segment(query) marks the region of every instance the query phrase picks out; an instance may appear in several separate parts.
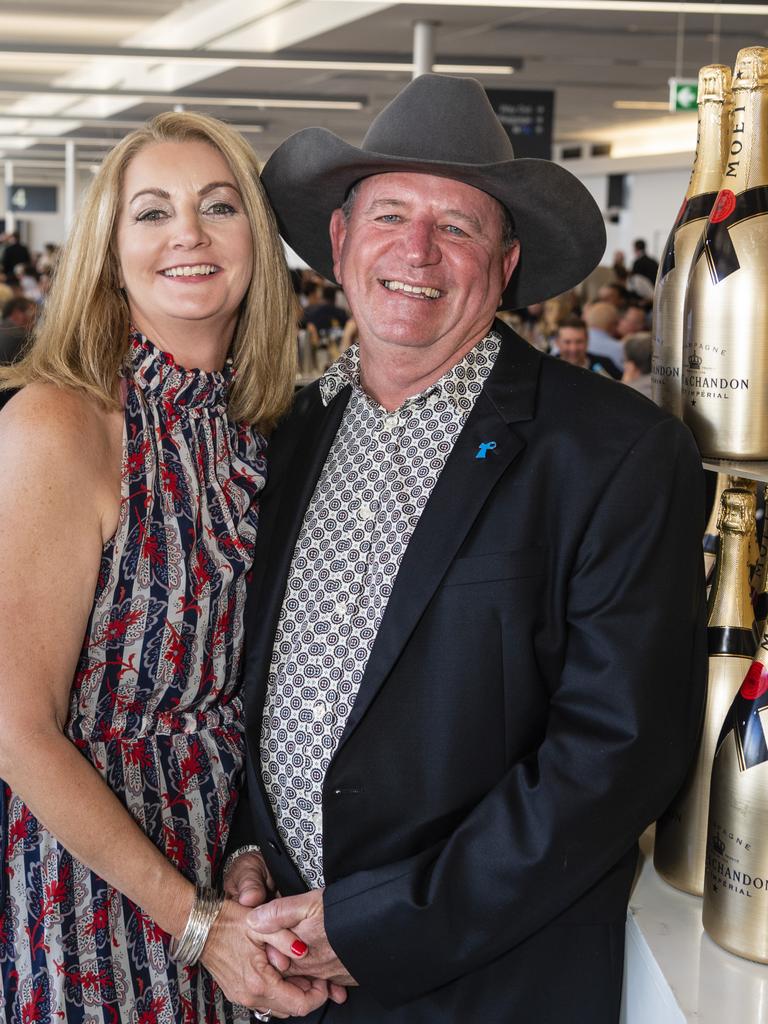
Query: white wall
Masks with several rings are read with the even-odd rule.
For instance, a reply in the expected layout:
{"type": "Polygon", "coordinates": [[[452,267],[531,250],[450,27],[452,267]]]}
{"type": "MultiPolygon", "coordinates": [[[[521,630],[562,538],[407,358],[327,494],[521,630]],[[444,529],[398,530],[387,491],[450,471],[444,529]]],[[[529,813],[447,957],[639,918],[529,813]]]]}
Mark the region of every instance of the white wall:
{"type": "Polygon", "coordinates": [[[687,188],[693,157],[692,153],[664,157],[615,160],[608,159],[564,161],[563,165],[578,177],[588,189],[603,212],[607,212],[608,178],[610,174],[627,174],[627,207],[619,212],[618,223],[606,222],[607,245],[603,263],[611,263],[615,250],[622,250],[629,265],[632,259],[632,243],[637,238],[645,238],[649,255],[658,259],[675,219],[687,188]]]}

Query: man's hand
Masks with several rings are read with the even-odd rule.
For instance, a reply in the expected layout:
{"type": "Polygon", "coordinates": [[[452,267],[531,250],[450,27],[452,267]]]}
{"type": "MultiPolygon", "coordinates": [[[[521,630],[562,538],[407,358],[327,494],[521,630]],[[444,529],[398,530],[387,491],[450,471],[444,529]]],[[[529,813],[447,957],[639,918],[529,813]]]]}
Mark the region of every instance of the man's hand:
{"type": "Polygon", "coordinates": [[[274,897],[276,890],[273,879],[261,854],[254,851],[237,857],[224,877],[223,885],[225,894],[246,907],[257,907],[274,897]]]}
{"type": "Polygon", "coordinates": [[[247,1007],[263,1011],[269,1009],[275,1018],[281,1018],[306,1015],[324,1004],[329,997],[329,988],[326,982],[317,978],[296,977],[287,980],[268,960],[264,939],[246,925],[247,908],[239,905],[233,900],[225,900],[224,905],[210,932],[201,960],[229,1000],[247,1007]]]}
{"type": "MultiPolygon", "coordinates": [[[[293,933],[306,943],[309,949],[297,964],[292,962],[286,973],[290,976],[303,975],[326,980],[337,986],[352,986],[357,984],[336,955],[329,943],[324,929],[323,890],[314,890],[303,895],[279,898],[251,910],[247,917],[247,922],[252,931],[252,937],[281,944],[280,935],[293,933]]],[[[335,998],[335,988],[330,997],[335,998]]]]}

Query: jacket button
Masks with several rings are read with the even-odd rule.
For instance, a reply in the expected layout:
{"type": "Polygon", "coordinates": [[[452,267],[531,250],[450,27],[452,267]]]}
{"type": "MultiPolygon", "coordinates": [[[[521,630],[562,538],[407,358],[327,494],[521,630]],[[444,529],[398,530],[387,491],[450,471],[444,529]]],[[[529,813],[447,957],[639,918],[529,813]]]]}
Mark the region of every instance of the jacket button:
{"type": "Polygon", "coordinates": [[[268,845],[275,853],[281,854],[282,852],[279,844],[274,840],[270,839],[268,841],[268,845]]]}

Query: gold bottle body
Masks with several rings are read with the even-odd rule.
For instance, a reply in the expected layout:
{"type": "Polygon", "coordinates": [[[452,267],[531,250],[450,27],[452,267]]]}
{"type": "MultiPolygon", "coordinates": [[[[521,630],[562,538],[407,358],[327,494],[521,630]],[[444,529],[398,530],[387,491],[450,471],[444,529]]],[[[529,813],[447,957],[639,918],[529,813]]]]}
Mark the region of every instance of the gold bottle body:
{"type": "Polygon", "coordinates": [[[704,723],[697,758],[681,790],[657,823],[654,853],[654,867],[665,881],[676,888],[698,896],[703,894],[711,774],[716,745],[724,719],[751,663],[750,657],[720,655],[709,657],[708,688],[704,723]]]}
{"type": "Polygon", "coordinates": [[[768,963],[768,762],[742,770],[735,735],[732,730],[726,736],[715,757],[712,774],[703,914],[704,928],[714,941],[731,952],[748,959],[768,963]]]}
{"type": "Polygon", "coordinates": [[[660,264],[656,282],[653,319],[652,396],[655,402],[678,417],[682,416],[681,380],[683,347],[684,305],[690,269],[703,227],[720,187],[729,137],[729,123],[731,72],[725,65],[708,65],[699,71],[699,114],[696,152],[690,180],[681,209],[664,250],[665,255],[660,264]]]}
{"type": "Polygon", "coordinates": [[[679,792],[657,823],[654,859],[655,870],[671,885],[698,896],[703,894],[711,769],[716,746],[726,715],[751,663],[754,652],[754,620],[750,588],[750,561],[754,541],[755,497],[753,491],[727,488],[722,494],[718,525],[720,543],[708,618],[708,641],[710,650],[707,698],[701,737],[696,758],[679,792]]]}
{"type": "Polygon", "coordinates": [[[768,48],[754,47],[739,52],[733,84],[733,110],[731,134],[719,196],[708,219],[691,268],[684,310],[684,335],[681,380],[683,415],[705,457],[736,459],[762,459],[768,457],[768,216],[765,212],[768,181],[768,48]]]}

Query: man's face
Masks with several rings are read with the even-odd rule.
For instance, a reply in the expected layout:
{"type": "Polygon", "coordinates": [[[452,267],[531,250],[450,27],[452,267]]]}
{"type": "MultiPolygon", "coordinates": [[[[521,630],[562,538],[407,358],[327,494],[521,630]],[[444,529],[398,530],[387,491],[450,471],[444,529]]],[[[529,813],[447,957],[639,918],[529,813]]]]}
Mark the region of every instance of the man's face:
{"type": "Polygon", "coordinates": [[[646,319],[644,311],[638,307],[628,307],[619,320],[617,330],[620,337],[625,337],[631,334],[645,330],[646,319]]]}
{"type": "Polygon", "coordinates": [[[576,327],[562,327],[558,329],[557,340],[557,345],[562,359],[577,366],[582,366],[586,363],[587,343],[587,334],[584,329],[576,327]]]}
{"type": "Polygon", "coordinates": [[[621,302],[621,297],[619,291],[612,286],[608,285],[602,287],[598,290],[597,297],[599,301],[609,303],[619,309],[621,302]]]}
{"type": "Polygon", "coordinates": [[[375,175],[361,181],[348,223],[339,209],[334,212],[331,223],[335,275],[341,283],[358,327],[362,353],[375,346],[393,356],[404,349],[429,351],[430,360],[436,365],[462,354],[483,337],[492,322],[499,300],[519,258],[518,244],[502,254],[502,210],[496,200],[469,185],[439,176],[399,172],[375,175]]]}

